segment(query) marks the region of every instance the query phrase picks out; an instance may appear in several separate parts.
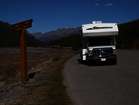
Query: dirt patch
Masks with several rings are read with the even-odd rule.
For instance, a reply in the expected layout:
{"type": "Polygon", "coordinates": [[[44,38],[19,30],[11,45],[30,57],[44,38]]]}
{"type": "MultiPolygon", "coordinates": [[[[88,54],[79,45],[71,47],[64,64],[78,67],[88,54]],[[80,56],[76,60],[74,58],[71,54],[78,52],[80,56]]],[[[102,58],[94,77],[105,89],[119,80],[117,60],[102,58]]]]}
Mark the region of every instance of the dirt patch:
{"type": "Polygon", "coordinates": [[[0,49],[0,55],[1,59],[0,66],[0,95],[1,93],[0,100],[0,105],[71,105],[71,102],[65,90],[66,88],[63,84],[63,79],[62,72],[65,61],[73,55],[73,53],[71,49],[64,48],[60,49],[56,48],[28,48],[28,58],[29,66],[28,64],[29,74],[28,72],[30,79],[24,84],[22,84],[19,80],[18,71],[19,71],[18,67],[19,63],[19,50],[17,49],[8,49],[4,48],[6,49],[0,49]]]}

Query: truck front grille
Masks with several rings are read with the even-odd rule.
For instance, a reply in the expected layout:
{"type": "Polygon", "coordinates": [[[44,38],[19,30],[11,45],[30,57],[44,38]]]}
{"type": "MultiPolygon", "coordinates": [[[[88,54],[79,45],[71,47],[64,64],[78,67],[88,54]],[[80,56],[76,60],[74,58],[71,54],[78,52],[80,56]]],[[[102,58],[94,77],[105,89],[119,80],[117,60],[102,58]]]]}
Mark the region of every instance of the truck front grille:
{"type": "Polygon", "coordinates": [[[113,49],[111,48],[97,48],[93,49],[90,53],[92,53],[89,55],[96,57],[105,57],[109,56],[113,54],[113,49]]]}

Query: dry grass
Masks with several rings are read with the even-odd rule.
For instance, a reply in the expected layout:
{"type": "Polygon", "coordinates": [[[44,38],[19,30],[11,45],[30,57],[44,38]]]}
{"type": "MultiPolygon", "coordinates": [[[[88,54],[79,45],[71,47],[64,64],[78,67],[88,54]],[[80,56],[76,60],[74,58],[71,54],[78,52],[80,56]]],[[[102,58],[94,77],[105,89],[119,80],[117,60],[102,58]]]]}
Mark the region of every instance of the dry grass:
{"type": "Polygon", "coordinates": [[[0,100],[0,105],[51,105],[71,105],[71,102],[65,91],[66,87],[63,84],[63,78],[62,74],[63,66],[66,60],[73,55],[73,53],[71,49],[67,49],[65,48],[61,49],[47,48],[29,48],[28,51],[28,60],[29,64],[28,66],[30,77],[29,81],[26,82],[26,84],[21,84],[19,81],[18,73],[19,69],[18,70],[19,60],[19,50],[17,49],[11,49],[5,48],[1,49],[0,50],[0,95],[1,93],[0,100]]]}

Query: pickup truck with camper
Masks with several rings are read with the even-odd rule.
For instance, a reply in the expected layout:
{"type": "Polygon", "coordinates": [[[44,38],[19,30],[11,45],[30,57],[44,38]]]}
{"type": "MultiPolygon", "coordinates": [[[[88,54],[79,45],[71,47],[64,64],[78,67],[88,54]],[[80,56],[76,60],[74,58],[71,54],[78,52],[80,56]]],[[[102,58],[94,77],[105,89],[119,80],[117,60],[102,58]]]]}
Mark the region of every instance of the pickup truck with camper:
{"type": "Polygon", "coordinates": [[[103,23],[100,21],[94,21],[90,24],[86,24],[82,25],[82,38],[81,36],[82,43],[82,47],[80,57],[81,55],[81,61],[84,62],[93,61],[101,63],[102,62],[111,62],[115,64],[117,63],[117,57],[115,52],[116,50],[116,37],[118,34],[118,27],[116,23],[103,23]]]}

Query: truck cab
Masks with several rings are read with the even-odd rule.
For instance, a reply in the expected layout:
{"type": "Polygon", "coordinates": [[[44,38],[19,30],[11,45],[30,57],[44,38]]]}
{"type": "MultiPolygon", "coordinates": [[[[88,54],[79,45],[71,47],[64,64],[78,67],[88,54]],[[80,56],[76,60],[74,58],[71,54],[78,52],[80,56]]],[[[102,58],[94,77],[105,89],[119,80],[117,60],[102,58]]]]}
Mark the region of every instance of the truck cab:
{"type": "Polygon", "coordinates": [[[102,62],[106,62],[108,61],[116,63],[117,59],[115,52],[116,48],[116,37],[118,34],[118,27],[116,23],[103,23],[100,21],[95,21],[90,24],[86,24],[82,25],[82,42],[81,59],[83,61],[89,61],[102,62]]]}

